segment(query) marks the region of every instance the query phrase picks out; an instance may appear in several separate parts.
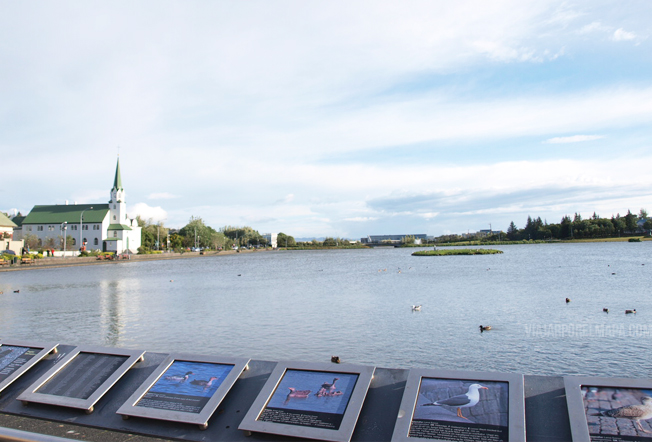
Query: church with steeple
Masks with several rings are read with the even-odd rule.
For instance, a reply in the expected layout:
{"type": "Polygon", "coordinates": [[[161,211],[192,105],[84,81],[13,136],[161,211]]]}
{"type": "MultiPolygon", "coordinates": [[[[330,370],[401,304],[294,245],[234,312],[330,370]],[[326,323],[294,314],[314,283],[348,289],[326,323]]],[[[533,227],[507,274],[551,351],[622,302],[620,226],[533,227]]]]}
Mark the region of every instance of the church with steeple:
{"type": "Polygon", "coordinates": [[[39,205],[35,206],[26,217],[22,220],[19,238],[14,234],[14,239],[26,239],[31,235],[35,236],[39,247],[61,250],[65,243],[67,250],[98,250],[120,254],[125,253],[136,253],[141,244],[141,229],[138,225],[136,219],[130,219],[127,215],[125,193],[121,178],[119,158],[118,158],[113,186],[110,192],[110,203],[91,204],[39,205]]]}

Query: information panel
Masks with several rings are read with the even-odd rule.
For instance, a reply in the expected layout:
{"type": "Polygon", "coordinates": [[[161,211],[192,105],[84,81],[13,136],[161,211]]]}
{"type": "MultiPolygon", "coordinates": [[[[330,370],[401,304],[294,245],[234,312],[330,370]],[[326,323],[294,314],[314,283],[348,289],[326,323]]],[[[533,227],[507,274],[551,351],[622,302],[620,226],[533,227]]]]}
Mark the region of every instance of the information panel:
{"type": "Polygon", "coordinates": [[[137,362],[143,358],[144,351],[121,350],[97,347],[78,347],[66,355],[45,374],[18,397],[25,405],[30,402],[45,403],[83,409],[91,413],[95,403],[137,362]]]}
{"type": "Polygon", "coordinates": [[[525,440],[523,381],[522,375],[494,373],[459,372],[428,370],[412,370],[409,375],[392,441],[430,441],[463,442],[480,440],[486,442],[512,442],[525,440]]]}
{"type": "Polygon", "coordinates": [[[339,430],[345,412],[358,379],[359,375],[355,374],[305,370],[286,370],[269,401],[258,418],[259,421],[273,422],[283,424],[296,425],[314,428],[323,428],[339,430]]]}
{"type": "Polygon", "coordinates": [[[348,441],[352,434],[374,371],[374,367],[358,366],[338,366],[338,370],[332,370],[333,365],[298,363],[278,364],[238,429],[323,440],[348,441]]]}
{"type": "Polygon", "coordinates": [[[247,367],[250,359],[187,355],[169,355],[117,412],[125,417],[134,416],[197,424],[203,429],[207,428],[209,419],[238,378],[247,367]]]}
{"type": "Polygon", "coordinates": [[[581,442],[611,442],[652,441],[652,380],[579,377],[564,377],[573,440],[581,442]]]}
{"type": "Polygon", "coordinates": [[[96,353],[84,352],[80,352],[66,367],[58,372],[41,387],[36,390],[37,393],[68,397],[87,400],[113,373],[115,373],[128,358],[127,356],[96,353]]]}
{"type": "Polygon", "coordinates": [[[56,353],[57,344],[49,344],[45,345],[41,344],[27,343],[20,341],[13,341],[3,340],[0,344],[0,393],[14,381],[44,357],[51,353],[56,353]]]}

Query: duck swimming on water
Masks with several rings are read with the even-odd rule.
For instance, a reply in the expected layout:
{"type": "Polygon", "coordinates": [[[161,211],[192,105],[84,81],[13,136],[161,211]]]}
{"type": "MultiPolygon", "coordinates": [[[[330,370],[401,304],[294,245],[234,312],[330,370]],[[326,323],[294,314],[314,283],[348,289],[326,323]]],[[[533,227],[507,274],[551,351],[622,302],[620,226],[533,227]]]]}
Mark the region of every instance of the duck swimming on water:
{"type": "Polygon", "coordinates": [[[288,398],[306,398],[310,395],[311,391],[312,390],[296,390],[296,389],[292,387],[288,387],[290,391],[290,392],[287,397],[288,398]]]}
{"type": "Polygon", "coordinates": [[[334,392],[336,388],[335,385],[336,381],[340,379],[338,378],[334,378],[332,383],[326,383],[328,382],[323,383],[320,389],[315,395],[319,397],[329,395],[329,394],[334,392]]]}
{"type": "Polygon", "coordinates": [[[192,385],[196,385],[205,387],[209,387],[212,385],[213,381],[218,379],[218,377],[212,377],[208,380],[194,380],[190,382],[192,385]]]}
{"type": "Polygon", "coordinates": [[[186,375],[175,375],[167,376],[166,375],[165,380],[173,381],[183,383],[181,382],[185,382],[188,379],[190,375],[195,374],[191,371],[189,371],[184,374],[186,375]]]}
{"type": "Polygon", "coordinates": [[[480,325],[479,327],[481,332],[491,330],[492,328],[492,326],[486,326],[480,325]]]}

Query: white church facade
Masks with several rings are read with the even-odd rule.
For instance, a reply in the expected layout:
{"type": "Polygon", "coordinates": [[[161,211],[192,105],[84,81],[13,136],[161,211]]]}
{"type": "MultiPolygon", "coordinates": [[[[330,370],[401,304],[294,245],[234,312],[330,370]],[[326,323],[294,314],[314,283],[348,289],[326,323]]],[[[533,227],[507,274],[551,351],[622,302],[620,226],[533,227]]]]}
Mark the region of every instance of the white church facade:
{"type": "Polygon", "coordinates": [[[141,229],[138,225],[136,219],[129,219],[126,210],[125,194],[121,179],[119,160],[118,158],[113,187],[110,193],[111,198],[108,204],[38,205],[34,207],[21,223],[21,235],[24,240],[29,235],[35,235],[40,247],[59,249],[64,248],[64,237],[67,249],[80,250],[98,250],[119,253],[136,253],[141,245],[141,229]]]}

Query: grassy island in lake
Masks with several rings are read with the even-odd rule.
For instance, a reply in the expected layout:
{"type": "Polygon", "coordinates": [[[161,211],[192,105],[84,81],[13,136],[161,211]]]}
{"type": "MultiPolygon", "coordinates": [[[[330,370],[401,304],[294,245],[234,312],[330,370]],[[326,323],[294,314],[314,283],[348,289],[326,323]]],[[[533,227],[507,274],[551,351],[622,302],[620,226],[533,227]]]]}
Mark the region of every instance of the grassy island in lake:
{"type": "Polygon", "coordinates": [[[438,256],[461,255],[476,255],[497,254],[501,254],[504,252],[500,250],[490,249],[448,249],[446,250],[438,250],[418,251],[413,253],[412,256],[438,256]]]}

